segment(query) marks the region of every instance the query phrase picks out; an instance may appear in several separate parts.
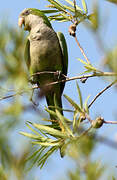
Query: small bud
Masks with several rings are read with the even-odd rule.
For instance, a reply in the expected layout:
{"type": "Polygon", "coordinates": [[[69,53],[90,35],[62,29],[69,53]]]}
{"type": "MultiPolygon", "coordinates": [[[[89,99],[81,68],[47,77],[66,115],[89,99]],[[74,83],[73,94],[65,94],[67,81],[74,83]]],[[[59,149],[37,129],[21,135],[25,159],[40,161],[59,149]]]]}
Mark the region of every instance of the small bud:
{"type": "Polygon", "coordinates": [[[72,24],[71,26],[70,24],[68,31],[71,36],[75,37],[76,33],[75,34],[76,30],[76,24],[72,24]]]}
{"type": "Polygon", "coordinates": [[[82,78],[80,81],[83,83],[85,83],[88,78],[82,78]]]}
{"type": "Polygon", "coordinates": [[[94,119],[92,122],[92,127],[94,128],[98,128],[102,127],[102,126],[104,122],[104,118],[102,117],[97,117],[95,121],[94,119]]]}
{"type": "Polygon", "coordinates": [[[86,117],[84,113],[80,113],[79,120],[81,122],[85,120],[86,118],[86,117]]]}

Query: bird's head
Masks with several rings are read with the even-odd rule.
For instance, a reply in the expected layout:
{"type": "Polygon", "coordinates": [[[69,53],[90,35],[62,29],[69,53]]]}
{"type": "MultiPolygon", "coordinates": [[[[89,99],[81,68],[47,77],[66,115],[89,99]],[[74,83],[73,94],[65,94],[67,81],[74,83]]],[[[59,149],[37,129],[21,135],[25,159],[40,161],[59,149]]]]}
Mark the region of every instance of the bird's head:
{"type": "Polygon", "coordinates": [[[37,9],[33,8],[29,8],[25,9],[21,12],[19,16],[18,23],[19,27],[23,27],[21,26],[24,25],[24,30],[26,30],[30,31],[32,25],[38,24],[40,23],[44,23],[48,26],[51,27],[51,24],[47,17],[45,16],[43,12],[37,9]]]}

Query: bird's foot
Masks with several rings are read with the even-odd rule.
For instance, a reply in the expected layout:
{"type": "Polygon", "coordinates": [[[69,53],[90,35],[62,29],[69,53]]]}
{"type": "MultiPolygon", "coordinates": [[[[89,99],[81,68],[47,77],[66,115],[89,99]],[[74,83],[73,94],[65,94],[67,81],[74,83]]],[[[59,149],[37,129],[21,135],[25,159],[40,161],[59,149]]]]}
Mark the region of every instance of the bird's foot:
{"type": "Polygon", "coordinates": [[[62,74],[62,72],[58,70],[55,72],[55,77],[56,75],[58,80],[59,80],[62,74]]]}
{"type": "Polygon", "coordinates": [[[34,98],[33,100],[34,88],[33,90],[30,98],[30,102],[31,101],[33,105],[37,107],[39,104],[35,102],[34,98]]]}

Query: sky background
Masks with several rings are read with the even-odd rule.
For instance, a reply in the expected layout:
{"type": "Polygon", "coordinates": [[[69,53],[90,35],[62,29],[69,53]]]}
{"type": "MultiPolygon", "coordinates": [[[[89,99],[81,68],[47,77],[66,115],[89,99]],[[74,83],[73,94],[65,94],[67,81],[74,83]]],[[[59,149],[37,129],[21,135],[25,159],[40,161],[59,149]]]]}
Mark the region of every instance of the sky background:
{"type": "MultiPolygon", "coordinates": [[[[109,48],[113,48],[117,43],[117,23],[116,19],[117,15],[117,6],[109,3],[103,0],[101,0],[99,4],[100,4],[100,13],[101,25],[100,29],[101,31],[101,36],[103,39],[105,46],[109,48]]],[[[24,8],[31,7],[40,9],[44,9],[46,4],[48,4],[46,0],[22,0],[18,1],[14,0],[5,0],[0,2],[0,20],[6,19],[18,29],[19,29],[18,24],[17,26],[18,17],[20,13],[24,8]]],[[[117,120],[117,90],[112,87],[101,96],[95,103],[92,107],[90,113],[92,119],[96,117],[96,115],[101,115],[107,121],[117,120]]],[[[84,70],[83,65],[76,59],[79,58],[83,59],[83,57],[73,38],[69,36],[68,32],[68,28],[71,23],[65,23],[53,22],[52,24],[56,32],[57,31],[61,31],[64,33],[68,46],[69,58],[69,62],[68,77],[76,76],[84,70]]],[[[99,47],[96,43],[96,38],[93,33],[89,30],[82,24],[80,24],[77,30],[77,36],[86,53],[92,64],[96,65],[97,67],[101,68],[101,60],[104,56],[103,52],[101,51],[99,47]]],[[[65,177],[65,172],[67,167],[74,168],[74,164],[66,157],[60,160],[59,153],[55,153],[57,154],[52,157],[50,164],[49,162],[42,170],[36,170],[35,176],[37,179],[46,180],[58,179],[64,175],[65,177]]],[[[110,169],[117,175],[115,166],[117,165],[117,150],[99,143],[96,149],[93,154],[92,159],[99,159],[103,163],[108,163],[110,169]]],[[[82,93],[84,101],[88,95],[91,95],[89,102],[91,101],[96,94],[106,86],[109,84],[101,78],[93,78],[88,80],[85,84],[79,83],[82,93]]],[[[117,142],[117,125],[105,125],[99,130],[99,134],[107,137],[117,142]]],[[[71,82],[67,82],[65,88],[64,93],[71,97],[78,103],[77,93],[75,80],[71,82]]],[[[92,0],[86,0],[87,4],[89,8],[89,13],[91,12],[91,8],[92,0]]],[[[65,100],[63,99],[64,104],[66,104],[65,100]]],[[[44,100],[41,104],[45,104],[44,100]]]]}

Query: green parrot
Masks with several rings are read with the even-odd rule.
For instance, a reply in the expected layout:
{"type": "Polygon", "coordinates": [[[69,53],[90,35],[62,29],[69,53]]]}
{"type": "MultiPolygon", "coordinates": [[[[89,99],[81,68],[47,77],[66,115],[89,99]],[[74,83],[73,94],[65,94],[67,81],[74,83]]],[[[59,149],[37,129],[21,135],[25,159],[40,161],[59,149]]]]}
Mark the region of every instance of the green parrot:
{"type": "MultiPolygon", "coordinates": [[[[29,34],[27,38],[25,50],[25,60],[28,68],[31,75],[34,74],[33,78],[33,82],[38,84],[39,86],[44,92],[48,106],[54,106],[54,96],[56,97],[56,101],[61,110],[60,109],[61,114],[63,114],[62,109],[62,102],[61,97],[64,89],[65,83],[59,83],[54,85],[48,86],[44,86],[44,85],[61,79],[65,79],[65,77],[61,75],[62,74],[67,75],[68,63],[68,53],[67,48],[66,41],[63,34],[60,32],[56,33],[53,29],[50,22],[43,12],[37,9],[33,8],[27,8],[22,11],[19,17],[18,23],[19,27],[23,27],[21,26],[24,25],[24,29],[25,31],[29,31],[29,34]],[[56,72],[61,72],[60,73],[60,77],[58,76],[56,72]],[[42,72],[44,73],[37,74],[36,73],[40,73],[38,72],[42,72]],[[55,72],[56,73],[49,73],[51,72],[55,72]]],[[[51,114],[50,117],[52,120],[55,119],[51,114]]]]}

